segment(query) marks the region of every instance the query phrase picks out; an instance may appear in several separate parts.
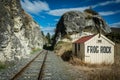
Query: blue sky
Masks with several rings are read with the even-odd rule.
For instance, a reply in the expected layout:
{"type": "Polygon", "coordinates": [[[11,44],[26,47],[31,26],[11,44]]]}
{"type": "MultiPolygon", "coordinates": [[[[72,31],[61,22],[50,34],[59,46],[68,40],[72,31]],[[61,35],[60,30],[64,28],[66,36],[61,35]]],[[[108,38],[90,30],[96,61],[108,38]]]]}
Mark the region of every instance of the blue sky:
{"type": "Polygon", "coordinates": [[[75,10],[81,11],[81,12],[86,9],[90,7],[90,5],[93,9],[94,10],[98,12],[105,20],[109,26],[114,27],[120,27],[120,0],[21,0],[21,4],[24,10],[33,17],[34,20],[39,24],[41,28],[44,32],[46,34],[48,32],[52,34],[54,33],[54,30],[59,19],[60,19],[61,15],[68,11],[75,10]]]}

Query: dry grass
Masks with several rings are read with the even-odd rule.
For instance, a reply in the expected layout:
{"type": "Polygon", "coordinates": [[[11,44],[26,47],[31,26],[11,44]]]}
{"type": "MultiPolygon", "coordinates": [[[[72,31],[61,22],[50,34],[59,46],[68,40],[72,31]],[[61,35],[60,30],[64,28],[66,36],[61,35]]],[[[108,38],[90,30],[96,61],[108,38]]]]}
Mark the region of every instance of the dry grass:
{"type": "Polygon", "coordinates": [[[59,41],[56,45],[55,48],[55,50],[54,50],[57,55],[62,56],[65,52],[70,51],[71,51],[72,47],[72,44],[68,42],[59,41]]]}
{"type": "Polygon", "coordinates": [[[86,63],[77,58],[78,57],[73,56],[72,57],[69,62],[71,64],[75,66],[83,66],[91,68],[101,67],[106,66],[111,66],[111,64],[101,63],[103,64],[94,64],[86,63]]]}
{"type": "Polygon", "coordinates": [[[85,66],[86,64],[82,61],[76,57],[74,56],[70,59],[69,63],[75,66],[78,65],[85,66]]]}
{"type": "Polygon", "coordinates": [[[79,70],[80,71],[84,71],[84,73],[88,76],[86,76],[88,80],[120,80],[120,56],[117,56],[117,58],[115,58],[115,63],[111,65],[103,63],[104,64],[91,64],[82,62],[82,61],[75,57],[69,61],[72,65],[74,65],[75,68],[79,70]],[[77,68],[76,67],[77,65],[77,68]]]}
{"type": "Polygon", "coordinates": [[[88,79],[91,80],[120,80],[120,74],[115,72],[116,71],[108,70],[99,70],[101,71],[92,72],[94,73],[89,73],[89,75],[88,79]]]}
{"type": "Polygon", "coordinates": [[[120,65],[119,67],[115,67],[118,65],[114,65],[110,67],[105,66],[107,67],[105,69],[102,67],[97,70],[98,69],[94,69],[94,72],[89,72],[87,73],[88,77],[89,80],[120,80],[120,65]]]}
{"type": "Polygon", "coordinates": [[[105,64],[106,68],[101,67],[97,70],[96,69],[96,68],[92,70],[96,70],[95,72],[88,71],[90,72],[86,73],[88,74],[88,79],[91,80],[120,80],[120,44],[116,44],[115,49],[115,60],[114,64],[110,65],[112,66],[108,65],[110,66],[107,65],[107,67],[105,64]]]}

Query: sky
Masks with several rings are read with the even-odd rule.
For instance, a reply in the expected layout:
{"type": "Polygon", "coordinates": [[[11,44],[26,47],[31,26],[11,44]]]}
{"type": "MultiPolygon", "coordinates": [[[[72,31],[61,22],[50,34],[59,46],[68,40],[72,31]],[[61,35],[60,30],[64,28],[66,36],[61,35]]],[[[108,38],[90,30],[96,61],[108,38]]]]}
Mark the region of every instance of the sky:
{"type": "Polygon", "coordinates": [[[60,18],[64,13],[68,11],[75,10],[83,12],[84,10],[89,8],[90,7],[91,7],[101,15],[110,27],[119,27],[120,29],[120,0],[21,0],[21,4],[23,9],[29,14],[30,14],[35,21],[39,24],[42,31],[44,31],[45,34],[49,32],[49,33],[54,34],[54,30],[56,26],[56,25],[60,18]]]}

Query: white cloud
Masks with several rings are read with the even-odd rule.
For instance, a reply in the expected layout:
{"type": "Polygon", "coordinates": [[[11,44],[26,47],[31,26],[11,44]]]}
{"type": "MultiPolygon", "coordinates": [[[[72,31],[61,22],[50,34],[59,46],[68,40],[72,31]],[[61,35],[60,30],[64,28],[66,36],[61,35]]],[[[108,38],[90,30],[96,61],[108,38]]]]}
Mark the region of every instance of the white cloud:
{"type": "Polygon", "coordinates": [[[114,1],[108,1],[100,3],[97,4],[92,6],[93,8],[101,6],[104,6],[115,3],[120,3],[120,0],[116,0],[114,1]]]}
{"type": "Polygon", "coordinates": [[[54,31],[55,27],[47,26],[49,27],[41,27],[42,31],[44,31],[45,36],[47,33],[54,34],[54,31]]]}
{"type": "Polygon", "coordinates": [[[58,19],[54,19],[54,21],[58,22],[60,20],[58,19]]]}
{"type": "Polygon", "coordinates": [[[120,27],[120,22],[118,22],[116,23],[110,24],[111,27],[120,27]]]}
{"type": "MultiPolygon", "coordinates": [[[[51,10],[47,13],[50,15],[56,16],[60,16],[64,14],[66,12],[74,10],[75,12],[75,10],[80,11],[82,11],[90,7],[86,6],[83,6],[85,7],[72,8],[68,8],[58,9],[51,10]]],[[[120,0],[117,0],[113,1],[108,1],[96,4],[97,5],[88,5],[93,7],[91,8],[99,7],[100,6],[104,6],[114,3],[120,3],[120,0]]],[[[110,12],[100,12],[101,15],[105,16],[114,14],[118,13],[118,11],[116,12],[108,11],[110,12]]]]}
{"type": "Polygon", "coordinates": [[[60,16],[66,12],[71,11],[77,11],[75,10],[80,11],[82,11],[88,8],[90,8],[86,6],[86,7],[73,8],[67,8],[59,9],[51,10],[47,13],[50,15],[56,16],[60,16]]]}
{"type": "Polygon", "coordinates": [[[105,1],[107,2],[103,2],[92,6],[94,8],[100,6],[104,6],[115,2],[113,1],[105,1]]]}
{"type": "Polygon", "coordinates": [[[32,1],[32,2],[29,0],[25,0],[23,1],[21,0],[21,4],[23,8],[24,9],[28,12],[30,13],[37,14],[42,11],[46,11],[50,10],[50,9],[47,3],[46,2],[38,1],[32,1]]]}
{"type": "Polygon", "coordinates": [[[116,3],[120,3],[120,0],[116,0],[116,3]]]}
{"type": "MultiPolygon", "coordinates": [[[[25,1],[21,0],[21,4],[24,9],[28,12],[30,13],[37,14],[42,11],[49,11],[47,12],[49,15],[56,16],[60,16],[64,14],[66,12],[75,10],[74,11],[78,10],[76,11],[82,11],[90,7],[87,6],[75,8],[68,8],[58,9],[50,10],[48,3],[40,1],[32,1],[32,2],[29,0],[23,0],[25,1]]],[[[114,3],[120,3],[120,0],[117,0],[113,1],[108,1],[97,4],[92,6],[94,9],[96,7],[108,5],[114,3]]],[[[114,12],[110,11],[106,12],[101,12],[99,13],[103,16],[112,15],[118,13],[119,11],[114,12]]],[[[42,18],[46,18],[44,17],[42,16],[42,18]]]]}
{"type": "Polygon", "coordinates": [[[100,15],[105,16],[113,15],[119,13],[120,13],[120,11],[108,11],[104,12],[99,12],[100,15]]]}
{"type": "Polygon", "coordinates": [[[44,16],[38,16],[44,19],[47,17],[44,16]]]}

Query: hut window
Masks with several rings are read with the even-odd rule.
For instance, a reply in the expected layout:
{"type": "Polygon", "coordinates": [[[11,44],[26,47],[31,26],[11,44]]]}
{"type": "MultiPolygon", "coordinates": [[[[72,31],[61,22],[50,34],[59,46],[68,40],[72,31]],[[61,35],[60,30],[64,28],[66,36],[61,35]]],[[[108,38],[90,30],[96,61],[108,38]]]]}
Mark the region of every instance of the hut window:
{"type": "Polygon", "coordinates": [[[78,49],[80,52],[80,44],[78,44],[78,49]]]}
{"type": "Polygon", "coordinates": [[[75,56],[77,56],[77,43],[75,43],[75,56]]]}
{"type": "Polygon", "coordinates": [[[75,42],[75,53],[77,53],[77,44],[75,42]]]}
{"type": "Polygon", "coordinates": [[[103,40],[98,40],[98,43],[101,43],[102,41],[103,40]]]}

